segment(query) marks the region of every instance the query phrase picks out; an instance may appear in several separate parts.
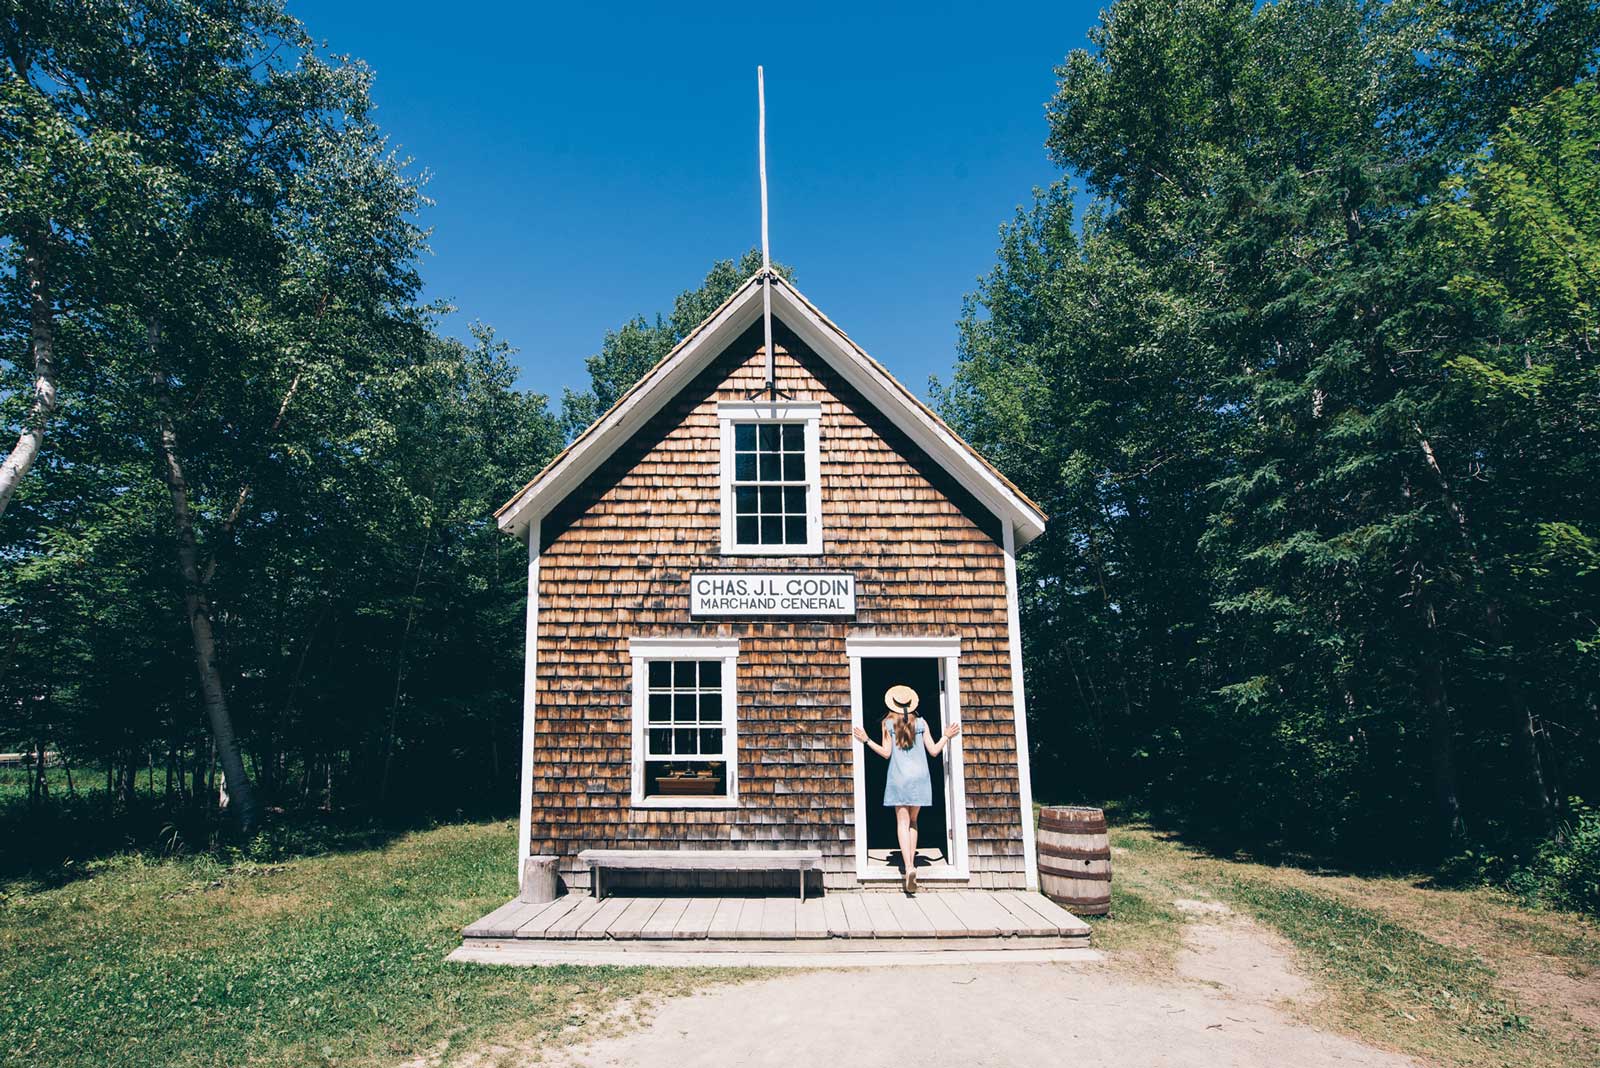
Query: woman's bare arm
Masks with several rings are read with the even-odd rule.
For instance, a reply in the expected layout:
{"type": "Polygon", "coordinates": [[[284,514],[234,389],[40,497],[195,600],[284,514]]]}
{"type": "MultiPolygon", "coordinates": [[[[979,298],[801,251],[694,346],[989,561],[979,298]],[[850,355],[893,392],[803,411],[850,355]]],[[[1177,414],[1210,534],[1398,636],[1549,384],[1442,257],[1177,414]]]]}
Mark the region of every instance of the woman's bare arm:
{"type": "Polygon", "coordinates": [[[858,725],[853,727],[852,732],[855,739],[865,744],[881,757],[887,759],[890,754],[888,746],[888,729],[885,727],[883,744],[875,743],[863,728],[858,725]]]}
{"type": "Polygon", "coordinates": [[[929,733],[924,733],[925,746],[930,755],[937,756],[948,746],[951,740],[960,733],[960,725],[952,724],[946,727],[939,740],[935,742],[929,733]]]}

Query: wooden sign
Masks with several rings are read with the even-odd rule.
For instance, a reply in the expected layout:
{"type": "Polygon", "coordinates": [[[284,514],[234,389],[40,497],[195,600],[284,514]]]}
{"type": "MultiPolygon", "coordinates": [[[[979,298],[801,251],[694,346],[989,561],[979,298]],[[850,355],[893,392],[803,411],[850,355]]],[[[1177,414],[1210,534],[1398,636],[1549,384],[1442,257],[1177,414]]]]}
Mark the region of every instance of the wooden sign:
{"type": "Polygon", "coordinates": [[[852,616],[856,613],[854,575],[839,573],[796,572],[790,573],[726,572],[691,574],[690,579],[690,615],[695,616],[757,616],[822,617],[852,616]]]}

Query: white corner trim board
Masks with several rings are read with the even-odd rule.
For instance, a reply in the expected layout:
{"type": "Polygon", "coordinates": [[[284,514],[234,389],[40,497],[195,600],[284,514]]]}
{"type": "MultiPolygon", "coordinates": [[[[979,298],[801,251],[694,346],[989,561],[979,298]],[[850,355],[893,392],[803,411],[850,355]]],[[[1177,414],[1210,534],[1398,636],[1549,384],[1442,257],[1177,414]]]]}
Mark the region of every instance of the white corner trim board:
{"type": "Polygon", "coordinates": [[[1019,787],[1019,802],[1023,840],[1023,848],[1027,890],[1037,890],[1039,882],[1037,864],[1033,797],[1031,785],[1030,758],[1020,628],[1019,600],[1015,559],[1015,534],[1009,523],[1004,529],[1004,551],[1008,630],[1019,787]]]}
{"type": "Polygon", "coordinates": [[[528,562],[528,593],[526,598],[525,661],[523,697],[523,712],[517,872],[520,888],[526,860],[531,854],[531,812],[533,792],[533,764],[536,718],[538,616],[539,599],[540,522],[536,519],[527,528],[528,562]]]}

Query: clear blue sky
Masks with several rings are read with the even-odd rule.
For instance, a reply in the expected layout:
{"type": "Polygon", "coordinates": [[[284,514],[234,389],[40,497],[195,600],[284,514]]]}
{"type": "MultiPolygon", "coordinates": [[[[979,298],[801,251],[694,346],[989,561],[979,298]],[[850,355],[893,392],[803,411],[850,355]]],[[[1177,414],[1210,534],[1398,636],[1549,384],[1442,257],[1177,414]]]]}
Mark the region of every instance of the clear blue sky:
{"type": "Polygon", "coordinates": [[[521,385],[552,394],[587,382],[582,360],[627,316],[668,309],[674,294],[698,282],[711,262],[759,243],[755,67],[766,65],[772,253],[794,267],[800,289],[917,393],[952,366],[960,299],[993,262],[998,227],[1039,186],[1058,177],[1042,148],[1055,67],[1071,49],[1084,46],[1099,4],[990,4],[971,7],[773,4],[686,5],[553,5],[402,0],[290,0],[291,10],[335,51],[364,59],[376,70],[377,117],[397,145],[430,172],[432,255],[422,266],[430,297],[450,298],[461,310],[445,327],[460,336],[474,318],[486,321],[520,349],[521,385]]]}

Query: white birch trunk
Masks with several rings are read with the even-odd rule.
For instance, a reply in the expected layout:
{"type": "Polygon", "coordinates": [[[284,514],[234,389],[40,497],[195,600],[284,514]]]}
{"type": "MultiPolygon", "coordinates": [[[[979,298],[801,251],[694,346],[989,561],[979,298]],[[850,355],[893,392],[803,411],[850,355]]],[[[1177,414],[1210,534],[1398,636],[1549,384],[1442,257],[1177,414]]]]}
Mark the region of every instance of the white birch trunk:
{"type": "MultiPolygon", "coordinates": [[[[254,829],[259,817],[258,801],[242,760],[216,659],[216,646],[211,607],[201,578],[198,547],[176,429],[165,409],[160,415],[159,440],[163,474],[173,505],[177,561],[184,590],[185,609],[190,625],[204,707],[211,725],[214,746],[224,774],[218,790],[222,806],[236,811],[240,829],[247,834],[254,829]]],[[[150,329],[150,345],[153,358],[159,334],[154,323],[150,329]]],[[[164,376],[157,370],[158,386],[165,387],[164,376]]]]}
{"type": "Polygon", "coordinates": [[[42,449],[47,425],[55,411],[57,402],[56,369],[53,350],[54,320],[47,284],[47,260],[43,242],[35,239],[24,250],[24,269],[29,295],[30,334],[34,372],[34,397],[26,424],[13,448],[0,465],[0,516],[4,512],[22,479],[30,470],[42,449]]]}

